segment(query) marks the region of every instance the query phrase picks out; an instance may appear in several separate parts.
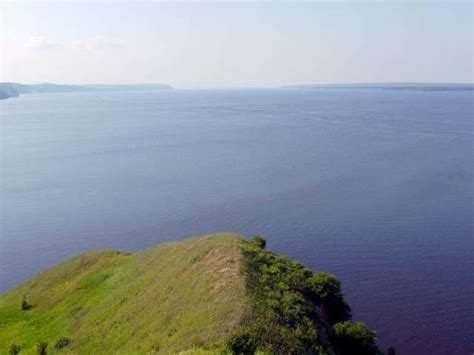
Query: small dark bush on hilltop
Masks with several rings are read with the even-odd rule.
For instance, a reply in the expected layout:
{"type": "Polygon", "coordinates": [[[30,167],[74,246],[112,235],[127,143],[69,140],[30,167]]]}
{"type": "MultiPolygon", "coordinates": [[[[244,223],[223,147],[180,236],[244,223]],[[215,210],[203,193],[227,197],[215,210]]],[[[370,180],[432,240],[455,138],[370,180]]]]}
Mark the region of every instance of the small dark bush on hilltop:
{"type": "Polygon", "coordinates": [[[70,342],[70,339],[66,337],[61,337],[56,341],[55,346],[56,349],[60,349],[64,348],[68,346],[70,342]]]}
{"type": "Polygon", "coordinates": [[[24,296],[21,303],[21,310],[28,310],[32,307],[31,306],[27,301],[26,296],[24,296]]]}
{"type": "Polygon", "coordinates": [[[10,345],[9,351],[9,355],[16,355],[20,353],[21,349],[20,345],[14,343],[10,345]]]}
{"type": "Polygon", "coordinates": [[[46,355],[47,353],[47,346],[48,346],[47,342],[45,342],[39,341],[37,345],[37,354],[40,355],[46,355]]]}
{"type": "Polygon", "coordinates": [[[257,236],[255,236],[251,243],[255,246],[261,249],[265,249],[266,245],[266,241],[263,237],[257,236]]]}

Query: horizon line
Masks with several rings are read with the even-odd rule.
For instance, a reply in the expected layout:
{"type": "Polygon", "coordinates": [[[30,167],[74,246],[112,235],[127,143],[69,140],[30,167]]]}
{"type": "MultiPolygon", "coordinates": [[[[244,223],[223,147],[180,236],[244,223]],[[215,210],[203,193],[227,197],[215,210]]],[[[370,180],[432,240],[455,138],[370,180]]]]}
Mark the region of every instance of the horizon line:
{"type": "Polygon", "coordinates": [[[84,86],[93,85],[128,86],[141,85],[158,85],[169,86],[174,89],[180,90],[219,89],[272,89],[285,88],[308,87],[320,87],[343,86],[354,86],[361,85],[365,86],[378,85],[468,85],[473,86],[474,82],[453,82],[431,81],[427,82],[421,81],[391,81],[369,82],[351,82],[317,83],[299,83],[275,85],[226,86],[175,86],[171,84],[161,82],[146,82],[124,83],[106,83],[102,82],[88,83],[74,83],[52,82],[32,82],[0,81],[0,84],[5,84],[9,83],[27,85],[43,85],[47,84],[58,85],[84,86]]]}

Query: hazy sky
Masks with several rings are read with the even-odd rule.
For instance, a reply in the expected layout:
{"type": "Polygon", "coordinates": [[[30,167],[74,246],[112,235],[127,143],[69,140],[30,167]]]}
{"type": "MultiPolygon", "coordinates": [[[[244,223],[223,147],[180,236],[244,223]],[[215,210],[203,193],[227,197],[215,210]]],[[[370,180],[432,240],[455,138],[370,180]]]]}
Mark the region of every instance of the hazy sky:
{"type": "Polygon", "coordinates": [[[297,3],[293,2],[191,3],[131,2],[54,2],[48,3],[2,2],[1,44],[1,80],[30,83],[41,82],[70,83],[165,83],[184,88],[273,86],[304,83],[319,83],[408,81],[425,82],[473,82],[473,2],[467,2],[318,2],[297,3]]]}

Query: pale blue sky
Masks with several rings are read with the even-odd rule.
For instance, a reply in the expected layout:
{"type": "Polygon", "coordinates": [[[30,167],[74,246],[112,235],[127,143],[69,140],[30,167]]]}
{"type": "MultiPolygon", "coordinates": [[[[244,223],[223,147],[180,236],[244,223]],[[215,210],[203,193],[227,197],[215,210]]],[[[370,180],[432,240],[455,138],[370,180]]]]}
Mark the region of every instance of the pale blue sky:
{"type": "Polygon", "coordinates": [[[278,2],[204,3],[64,2],[43,3],[13,2],[2,3],[2,80],[23,82],[92,83],[166,83],[182,88],[275,86],[291,84],[371,82],[473,82],[473,2],[419,2],[310,2],[302,3],[278,2]]]}

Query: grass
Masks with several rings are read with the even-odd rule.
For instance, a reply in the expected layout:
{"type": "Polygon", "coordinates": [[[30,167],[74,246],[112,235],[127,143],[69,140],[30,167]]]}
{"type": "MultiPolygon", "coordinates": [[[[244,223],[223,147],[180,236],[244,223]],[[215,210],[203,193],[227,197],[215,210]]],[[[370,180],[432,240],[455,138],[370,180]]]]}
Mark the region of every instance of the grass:
{"type": "Polygon", "coordinates": [[[48,342],[48,353],[114,353],[119,354],[142,353],[206,353],[220,346],[225,335],[239,324],[248,307],[245,295],[245,281],[241,273],[242,237],[231,234],[220,234],[166,244],[137,253],[122,253],[115,251],[92,252],[67,260],[3,295],[0,299],[0,354],[7,354],[11,343],[21,345],[21,354],[35,354],[38,342],[48,342]],[[54,345],[60,337],[67,337],[71,342],[62,349],[56,349],[54,345]],[[24,296],[31,308],[27,310],[20,310],[24,296]]]}
{"type": "Polygon", "coordinates": [[[20,354],[38,354],[41,346],[46,347],[46,354],[213,354],[217,353],[258,354],[296,354],[377,355],[381,354],[375,343],[375,334],[360,323],[351,321],[350,308],[344,301],[339,282],[334,276],[326,273],[314,273],[299,263],[265,250],[265,239],[257,237],[250,243],[237,234],[214,234],[184,241],[165,244],[136,253],[123,253],[116,251],[91,252],[70,259],[46,271],[0,297],[0,354],[9,354],[13,344],[21,349],[20,354]]]}

